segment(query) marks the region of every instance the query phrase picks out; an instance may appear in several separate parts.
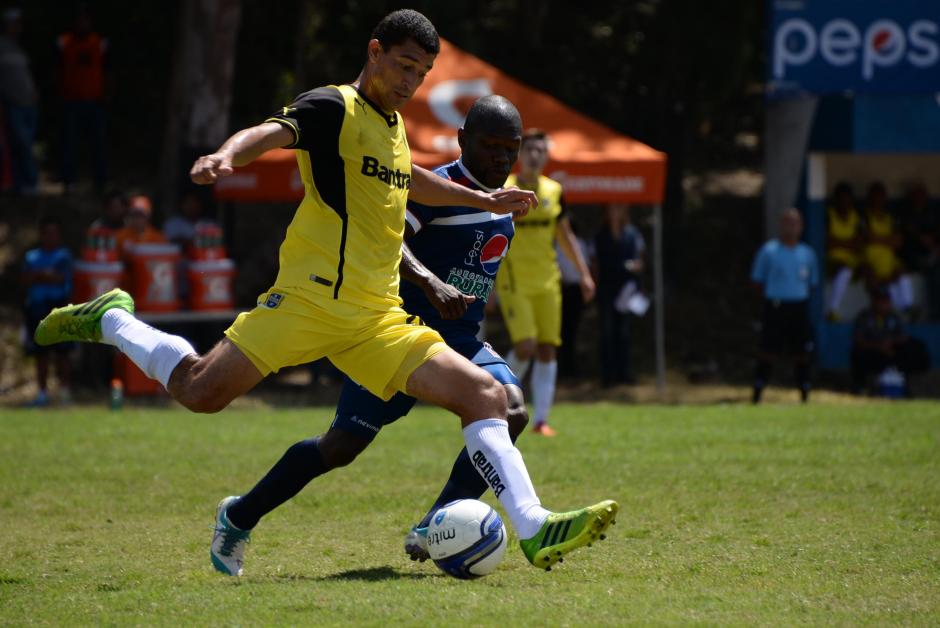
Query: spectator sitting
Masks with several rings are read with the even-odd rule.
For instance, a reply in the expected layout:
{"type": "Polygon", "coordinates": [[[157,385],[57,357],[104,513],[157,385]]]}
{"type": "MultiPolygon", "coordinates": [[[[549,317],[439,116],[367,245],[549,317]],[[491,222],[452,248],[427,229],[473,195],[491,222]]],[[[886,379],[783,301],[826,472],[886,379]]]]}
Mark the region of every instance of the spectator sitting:
{"type": "Polygon", "coordinates": [[[117,232],[124,228],[128,205],[128,201],[124,194],[119,191],[114,190],[107,193],[104,200],[102,216],[92,222],[89,229],[105,229],[117,232]]]}
{"type": "Polygon", "coordinates": [[[124,226],[116,235],[117,247],[121,255],[126,258],[130,255],[134,245],[148,243],[165,243],[166,240],[160,231],[153,227],[150,223],[152,211],[152,204],[148,197],[140,195],[131,198],[124,226]]]}
{"type": "Polygon", "coordinates": [[[39,393],[30,405],[43,407],[49,403],[47,388],[50,353],[55,353],[56,371],[63,401],[70,400],[70,366],[68,354],[72,344],[66,343],[45,347],[34,344],[33,335],[39,323],[53,308],[67,305],[71,296],[73,261],[69,250],[62,246],[61,222],[53,218],[44,218],[40,223],[40,247],[26,251],[20,280],[27,290],[24,312],[26,327],[25,346],[27,353],[36,357],[36,370],[39,393]]]}
{"type": "Polygon", "coordinates": [[[837,320],[839,307],[846,290],[856,273],[861,261],[860,255],[863,243],[862,219],[855,207],[851,188],[847,183],[841,182],[834,189],[831,206],[827,210],[827,247],[826,266],[832,280],[827,317],[831,320],[837,320]]]}
{"type": "Polygon", "coordinates": [[[901,238],[893,217],[888,211],[886,188],[882,182],[874,182],[869,188],[866,216],[867,234],[864,256],[867,276],[867,282],[870,287],[887,283],[893,307],[902,312],[908,312],[913,304],[913,290],[910,278],[902,274],[903,267],[897,253],[901,245],[901,238]]]}
{"type": "Polygon", "coordinates": [[[854,394],[862,394],[872,376],[878,375],[892,365],[905,375],[906,394],[910,394],[907,384],[912,374],[926,371],[929,367],[929,358],[924,342],[906,335],[901,317],[892,308],[889,292],[884,286],[876,286],[871,292],[871,306],[860,313],[856,319],[855,323],[851,356],[852,390],[854,394]]]}
{"type": "Polygon", "coordinates": [[[211,222],[204,217],[204,208],[202,196],[196,191],[190,191],[184,194],[180,202],[179,213],[169,218],[165,223],[163,229],[164,236],[168,241],[178,245],[184,250],[190,249],[196,236],[197,224],[211,222]]]}
{"type": "Polygon", "coordinates": [[[15,193],[30,195],[37,193],[38,173],[33,153],[38,115],[38,92],[29,67],[29,59],[18,41],[22,28],[20,8],[10,8],[3,12],[3,31],[0,35],[0,96],[6,120],[15,193]]]}

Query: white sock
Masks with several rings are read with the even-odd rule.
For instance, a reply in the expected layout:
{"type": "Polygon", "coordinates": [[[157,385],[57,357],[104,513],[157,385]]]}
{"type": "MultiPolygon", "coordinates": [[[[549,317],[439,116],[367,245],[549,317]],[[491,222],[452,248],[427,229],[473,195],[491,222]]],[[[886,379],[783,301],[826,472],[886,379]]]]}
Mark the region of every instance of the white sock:
{"type": "Polygon", "coordinates": [[[902,300],[899,287],[898,282],[893,282],[887,286],[891,302],[893,308],[898,310],[902,309],[902,300]]]}
{"type": "Polygon", "coordinates": [[[902,311],[911,308],[914,302],[913,293],[913,285],[910,275],[901,275],[897,281],[899,288],[899,292],[902,303],[901,307],[902,311]]]}
{"type": "Polygon", "coordinates": [[[840,303],[849,284],[853,274],[851,269],[843,267],[838,272],[834,278],[832,284],[832,290],[830,296],[830,300],[829,309],[834,312],[838,311],[840,303]]]}
{"type": "Polygon", "coordinates": [[[510,369],[517,377],[521,382],[525,378],[529,365],[529,361],[522,362],[517,356],[514,350],[510,350],[508,354],[505,356],[505,360],[510,369]]]}
{"type": "Polygon", "coordinates": [[[893,308],[900,311],[906,310],[912,306],[913,302],[913,291],[910,276],[902,275],[894,282],[888,285],[888,290],[893,308]]]}
{"type": "Polygon", "coordinates": [[[462,430],[471,462],[495,493],[516,531],[523,540],[535,536],[550,512],[541,507],[520,452],[513,444],[509,435],[507,421],[493,418],[475,421],[462,430]]]}
{"type": "Polygon", "coordinates": [[[554,400],[557,372],[557,360],[546,362],[536,360],[533,367],[532,376],[532,397],[534,408],[534,421],[537,426],[546,423],[554,400]]]}
{"type": "Polygon", "coordinates": [[[181,337],[168,334],[153,328],[137,319],[131,314],[118,308],[114,308],[107,311],[101,318],[102,342],[115,346],[131,359],[147,376],[158,381],[165,387],[174,369],[183,358],[196,352],[190,343],[181,337]]]}

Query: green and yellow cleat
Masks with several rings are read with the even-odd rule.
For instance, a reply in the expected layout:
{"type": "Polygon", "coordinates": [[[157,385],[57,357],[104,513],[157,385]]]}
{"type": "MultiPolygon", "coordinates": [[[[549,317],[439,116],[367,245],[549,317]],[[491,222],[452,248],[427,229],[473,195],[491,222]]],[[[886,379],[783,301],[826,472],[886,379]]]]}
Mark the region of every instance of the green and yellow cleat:
{"type": "Polygon", "coordinates": [[[615,501],[607,500],[580,510],[563,513],[554,513],[549,516],[537,534],[532,538],[520,541],[523,552],[532,565],[549,570],[556,562],[562,562],[565,555],[579,548],[605,538],[604,532],[614,521],[620,506],[615,501]]]}
{"type": "Polygon", "coordinates": [[[113,308],[120,308],[132,314],[134,313],[134,301],[130,295],[118,287],[90,301],[55,309],[40,322],[34,334],[36,344],[44,346],[64,342],[76,341],[87,342],[101,342],[101,319],[105,312],[113,308]]]}

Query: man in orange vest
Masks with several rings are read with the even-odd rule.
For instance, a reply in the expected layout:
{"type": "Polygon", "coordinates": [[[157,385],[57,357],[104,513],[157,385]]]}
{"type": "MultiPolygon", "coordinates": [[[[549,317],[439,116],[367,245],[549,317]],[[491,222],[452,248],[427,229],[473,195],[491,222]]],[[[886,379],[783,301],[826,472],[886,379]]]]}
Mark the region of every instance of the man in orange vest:
{"type": "Polygon", "coordinates": [[[166,243],[166,240],[162,233],[151,224],[152,204],[148,196],[138,195],[130,199],[124,227],[115,234],[118,252],[122,257],[127,258],[131,255],[132,249],[136,244],[166,243]]]}
{"type": "Polygon", "coordinates": [[[107,176],[105,149],[105,116],[104,103],[106,95],[108,41],[93,30],[92,20],[87,10],[81,9],[76,19],[73,29],[60,35],[56,41],[59,54],[57,70],[58,85],[63,104],[62,155],[62,179],[67,192],[75,182],[78,137],[82,129],[87,129],[91,134],[94,158],[94,177],[97,192],[103,191],[107,176]]]}

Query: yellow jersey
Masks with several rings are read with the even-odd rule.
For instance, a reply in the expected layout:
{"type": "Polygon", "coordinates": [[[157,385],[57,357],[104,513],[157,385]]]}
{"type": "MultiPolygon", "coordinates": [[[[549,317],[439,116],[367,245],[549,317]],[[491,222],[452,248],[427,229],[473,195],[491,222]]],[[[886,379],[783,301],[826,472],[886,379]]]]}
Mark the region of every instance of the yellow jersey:
{"type": "Polygon", "coordinates": [[[295,134],[292,142],[306,194],[288,228],[279,252],[279,270],[275,287],[297,290],[312,298],[337,300],[368,308],[384,310],[400,304],[398,269],[401,257],[406,204],[411,181],[411,157],[402,117],[396,112],[385,112],[351,85],[321,87],[300,95],[293,103],[265,121],[283,124],[295,134]]]}
{"type": "Polygon", "coordinates": [[[855,240],[861,232],[862,223],[858,211],[851,207],[844,217],[833,207],[828,207],[827,212],[828,223],[827,227],[829,236],[832,240],[828,252],[829,261],[854,269],[859,263],[858,255],[855,246],[855,240]]]}
{"type": "MultiPolygon", "coordinates": [[[[868,243],[865,248],[865,259],[876,280],[883,281],[892,279],[900,266],[900,262],[896,255],[895,249],[891,245],[879,243],[868,243]]],[[[867,215],[867,223],[869,234],[880,237],[889,237],[895,235],[896,231],[893,217],[885,212],[875,212],[869,211],[867,215]]]]}
{"type": "Polygon", "coordinates": [[[518,187],[535,191],[539,201],[538,207],[530,210],[526,217],[515,220],[515,234],[508,253],[501,266],[498,277],[499,289],[504,290],[503,286],[511,286],[511,290],[524,292],[537,292],[558,285],[560,281],[560,271],[557,264],[554,245],[557,222],[563,213],[562,187],[560,183],[544,176],[539,177],[537,185],[534,189],[519,184],[516,175],[511,174],[505,183],[505,187],[518,187]],[[507,281],[511,275],[512,281],[507,281]]]}

